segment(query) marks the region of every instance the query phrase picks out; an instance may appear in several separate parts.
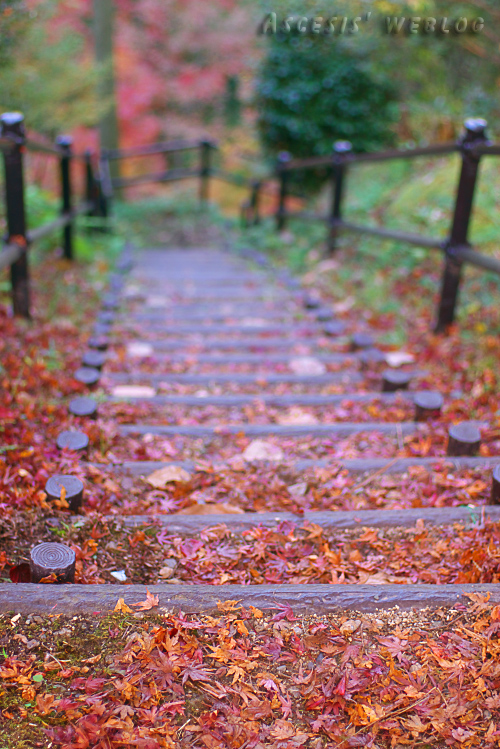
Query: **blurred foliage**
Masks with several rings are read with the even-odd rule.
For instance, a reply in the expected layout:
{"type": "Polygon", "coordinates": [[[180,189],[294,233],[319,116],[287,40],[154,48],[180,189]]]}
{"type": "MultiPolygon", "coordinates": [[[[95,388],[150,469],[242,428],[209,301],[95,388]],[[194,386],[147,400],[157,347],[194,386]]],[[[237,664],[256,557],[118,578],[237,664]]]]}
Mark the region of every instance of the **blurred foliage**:
{"type": "Polygon", "coordinates": [[[28,11],[23,3],[12,3],[10,8],[4,7],[0,20],[2,20],[0,56],[1,71],[0,82],[0,107],[2,111],[19,110],[24,113],[29,127],[52,138],[62,131],[67,131],[81,125],[93,126],[99,118],[99,112],[95,92],[99,73],[91,59],[84,52],[84,38],[76,32],[60,24],[53,24],[55,8],[54,3],[45,1],[37,3],[36,10],[28,11]],[[5,27],[3,23],[6,11],[12,11],[7,14],[5,27]]]}
{"type": "MultiPolygon", "coordinates": [[[[457,136],[464,118],[472,115],[485,117],[490,123],[490,133],[494,134],[500,113],[498,65],[500,61],[500,7],[497,0],[479,0],[472,2],[450,2],[446,0],[408,0],[401,2],[386,0],[351,0],[319,5],[316,0],[276,0],[272,8],[276,13],[278,30],[286,17],[323,18],[338,18],[336,34],[314,34],[309,26],[301,41],[312,46],[320,57],[334,55],[346,65],[355,60],[355,72],[359,69],[371,79],[393,87],[398,92],[400,120],[392,126],[394,136],[399,142],[409,144],[451,140],[457,136]],[[436,17],[438,29],[442,18],[446,19],[450,33],[423,33],[424,19],[436,17]],[[387,34],[387,18],[406,18],[405,30],[398,34],[387,34]],[[454,33],[454,24],[458,18],[468,18],[468,27],[466,33],[454,33]],[[408,22],[411,17],[421,19],[419,34],[408,34],[408,22]],[[484,25],[479,34],[472,31],[471,21],[483,17],[484,25]],[[342,15],[350,19],[344,34],[337,33],[342,15]],[[358,16],[357,33],[350,33],[351,21],[358,16]],[[369,11],[371,15],[368,22],[365,15],[369,11]]],[[[273,117],[266,115],[261,120],[265,143],[269,139],[276,140],[277,125],[284,120],[294,129],[294,90],[297,97],[297,111],[304,110],[308,90],[302,91],[304,81],[310,84],[309,96],[312,101],[315,95],[314,86],[319,77],[317,66],[311,64],[312,52],[302,57],[303,69],[292,59],[290,66],[290,79],[286,78],[284,54],[280,63],[276,55],[279,36],[267,33],[260,37],[265,59],[262,70],[270,69],[273,75],[272,106],[273,117]],[[299,82],[295,88],[293,77],[299,82]]],[[[304,143],[309,155],[314,153],[314,123],[304,131],[304,143]]],[[[267,107],[268,102],[261,92],[265,80],[260,76],[257,86],[257,98],[267,107]]],[[[342,120],[334,104],[328,107],[340,125],[342,120]]],[[[262,19],[268,14],[269,7],[261,2],[262,19]]],[[[364,92],[352,86],[352,94],[356,97],[364,92]]],[[[285,46],[289,48],[293,40],[288,32],[285,46]]],[[[357,107],[352,107],[353,121],[358,117],[357,107]]],[[[330,142],[338,136],[332,127],[330,142]]],[[[387,117],[386,126],[391,127],[391,117],[387,117]]],[[[317,114],[311,106],[312,117],[317,114]]]]}
{"type": "MultiPolygon", "coordinates": [[[[270,39],[267,54],[259,72],[256,86],[259,110],[258,127],[266,154],[276,156],[279,151],[288,151],[295,157],[331,154],[333,142],[337,140],[350,140],[355,151],[371,151],[391,142],[393,138],[390,128],[396,117],[394,88],[388,80],[376,75],[346,46],[326,38],[311,39],[296,33],[278,34],[270,39]]],[[[309,171],[299,177],[302,187],[319,187],[328,175],[327,171],[309,171]]]]}

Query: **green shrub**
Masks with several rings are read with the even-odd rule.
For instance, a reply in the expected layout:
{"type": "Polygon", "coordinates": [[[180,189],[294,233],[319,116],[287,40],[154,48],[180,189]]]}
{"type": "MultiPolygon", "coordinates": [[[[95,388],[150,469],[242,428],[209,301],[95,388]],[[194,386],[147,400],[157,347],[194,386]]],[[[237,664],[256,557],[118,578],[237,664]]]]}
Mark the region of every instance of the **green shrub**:
{"type": "MultiPolygon", "coordinates": [[[[331,154],[335,140],[350,140],[356,152],[371,151],[392,143],[394,139],[391,128],[397,114],[395,89],[387,79],[383,80],[370,73],[367,64],[337,38],[312,38],[295,33],[279,34],[268,38],[268,49],[257,78],[257,96],[260,115],[258,125],[262,143],[267,155],[275,157],[281,151],[287,151],[296,157],[331,154]]],[[[319,187],[328,174],[324,171],[313,173],[309,171],[300,177],[301,186],[312,189],[319,187]]]]}

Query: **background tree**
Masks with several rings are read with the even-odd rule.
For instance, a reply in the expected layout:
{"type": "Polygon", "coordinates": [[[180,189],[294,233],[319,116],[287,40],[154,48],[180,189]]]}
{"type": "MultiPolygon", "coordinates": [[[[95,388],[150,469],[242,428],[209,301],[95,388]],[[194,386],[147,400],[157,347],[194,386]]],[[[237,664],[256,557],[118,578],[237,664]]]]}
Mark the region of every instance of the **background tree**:
{"type": "MultiPolygon", "coordinates": [[[[330,155],[335,140],[350,140],[355,151],[370,151],[391,143],[395,140],[391,128],[397,116],[396,92],[387,77],[377,76],[363,60],[339,40],[322,37],[310,38],[297,32],[273,36],[268,40],[267,53],[260,68],[256,84],[259,133],[265,152],[275,157],[280,151],[289,151],[293,156],[330,155]]],[[[327,174],[307,172],[309,186],[319,186],[327,174]]]]}
{"type": "Polygon", "coordinates": [[[13,3],[2,10],[13,10],[7,16],[9,34],[2,33],[0,91],[0,106],[2,111],[19,110],[25,114],[28,126],[52,138],[62,131],[70,131],[78,125],[94,126],[99,116],[99,108],[95,94],[98,72],[85,48],[85,39],[76,31],[67,26],[56,24],[56,10],[51,2],[38,2],[34,8],[24,3],[13,3]]]}

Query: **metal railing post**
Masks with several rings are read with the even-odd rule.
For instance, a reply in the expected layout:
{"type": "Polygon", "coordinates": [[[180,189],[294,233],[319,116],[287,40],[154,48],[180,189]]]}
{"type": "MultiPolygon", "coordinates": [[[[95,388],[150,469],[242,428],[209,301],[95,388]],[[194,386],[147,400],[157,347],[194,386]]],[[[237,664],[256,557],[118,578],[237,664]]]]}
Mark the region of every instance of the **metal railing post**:
{"type": "Polygon", "coordinates": [[[211,173],[211,161],[212,149],[214,146],[212,142],[208,140],[204,140],[200,142],[200,173],[199,196],[200,204],[205,205],[209,200],[209,184],[211,173]]]}
{"type": "Polygon", "coordinates": [[[287,214],[286,209],[286,201],[288,193],[289,172],[285,167],[292,158],[290,153],[286,151],[283,151],[278,154],[276,169],[277,177],[280,183],[278,204],[275,216],[276,222],[276,227],[277,231],[283,231],[286,227],[287,214]]]}
{"type": "Polygon", "coordinates": [[[487,140],[486,133],[487,122],[482,119],[469,119],[464,122],[465,131],[459,142],[462,160],[461,172],[456,197],[454,213],[450,234],[445,250],[446,256],[441,286],[441,293],[435,329],[436,332],[442,332],[454,322],[456,308],[460,286],[463,262],[455,255],[455,250],[462,246],[468,246],[468,234],[481,155],[473,154],[472,148],[487,140]]]}
{"type": "MultiPolygon", "coordinates": [[[[60,164],[61,180],[61,195],[62,199],[61,212],[63,216],[70,214],[72,209],[71,160],[72,162],[72,145],[73,141],[70,136],[61,135],[57,138],[56,143],[61,152],[60,164]]],[[[73,260],[73,219],[63,229],[63,247],[64,257],[69,260],[73,260]]]]}
{"type": "Polygon", "coordinates": [[[348,141],[336,141],[333,146],[332,171],[332,198],[330,218],[327,240],[327,249],[329,254],[333,254],[336,249],[338,234],[339,234],[338,225],[342,218],[342,204],[345,187],[345,175],[346,169],[345,156],[352,152],[352,144],[348,141]]]}
{"type": "Polygon", "coordinates": [[[28,262],[23,160],[24,145],[26,140],[24,122],[24,117],[20,112],[4,113],[0,119],[0,136],[13,140],[13,147],[4,153],[5,189],[6,216],[7,226],[7,244],[17,244],[22,249],[22,254],[11,266],[11,280],[13,311],[15,315],[22,316],[26,318],[30,318],[30,290],[28,262]]]}

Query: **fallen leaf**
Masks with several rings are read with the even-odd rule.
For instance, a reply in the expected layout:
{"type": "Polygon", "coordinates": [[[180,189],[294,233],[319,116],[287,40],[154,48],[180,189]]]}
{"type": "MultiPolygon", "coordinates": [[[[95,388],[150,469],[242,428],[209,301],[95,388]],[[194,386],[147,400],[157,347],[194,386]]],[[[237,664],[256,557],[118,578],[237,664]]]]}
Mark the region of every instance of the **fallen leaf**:
{"type": "Polygon", "coordinates": [[[128,385],[124,385],[120,386],[117,386],[111,389],[111,396],[118,398],[153,398],[156,394],[156,390],[150,386],[128,385]]]}
{"type": "Polygon", "coordinates": [[[396,351],[394,352],[387,352],[385,355],[385,359],[388,365],[395,368],[399,367],[405,364],[410,364],[415,361],[415,357],[411,354],[401,351],[396,351]]]}
{"type": "Polygon", "coordinates": [[[55,696],[47,693],[45,694],[37,694],[36,699],[36,710],[39,714],[43,715],[47,715],[52,709],[53,705],[55,701],[55,696]]]}
{"type": "Polygon", "coordinates": [[[250,443],[242,454],[243,459],[250,462],[259,460],[276,461],[280,461],[284,459],[284,453],[279,447],[269,442],[257,439],[250,443]]]}
{"type": "Polygon", "coordinates": [[[119,598],[113,612],[132,613],[132,609],[127,606],[124,601],[124,598],[119,598]]]}
{"type": "Polygon", "coordinates": [[[181,510],[174,514],[181,515],[201,515],[224,514],[243,514],[244,510],[237,506],[226,503],[210,503],[206,504],[198,504],[192,505],[181,510]]]}
{"type": "Polygon", "coordinates": [[[188,483],[191,479],[191,475],[186,470],[179,466],[170,465],[155,471],[147,477],[146,481],[155,488],[162,489],[169,483],[173,482],[188,483]]]}
{"type": "Polygon", "coordinates": [[[124,582],[128,579],[126,575],[125,570],[120,570],[118,571],[113,571],[109,573],[114,577],[114,578],[120,582],[124,582]]]}
{"type": "Polygon", "coordinates": [[[340,631],[343,636],[351,635],[358,630],[361,624],[361,620],[349,620],[345,622],[340,626],[340,631]]]}
{"type": "Polygon", "coordinates": [[[296,357],[291,359],[289,363],[289,367],[295,374],[305,376],[316,376],[325,374],[327,370],[325,364],[316,358],[308,356],[304,356],[302,357],[296,357]]]}
{"type": "Polygon", "coordinates": [[[277,417],[277,423],[284,425],[312,425],[318,423],[318,419],[312,414],[305,411],[298,407],[294,407],[277,417]]]}
{"type": "Polygon", "coordinates": [[[139,611],[143,611],[148,610],[159,605],[159,597],[151,594],[146,588],[146,599],[140,602],[131,604],[133,606],[137,607],[139,611]]]}
{"type": "Polygon", "coordinates": [[[218,600],[217,605],[218,610],[224,613],[227,613],[241,609],[240,602],[236,600],[228,600],[224,601],[218,600]]]}
{"type": "Polygon", "coordinates": [[[153,355],[153,348],[151,344],[139,342],[132,342],[127,345],[126,352],[127,356],[133,358],[143,358],[148,357],[153,355]]]}
{"type": "Polygon", "coordinates": [[[30,567],[29,563],[25,562],[10,568],[9,573],[10,578],[13,583],[31,583],[31,574],[30,567]]]}

